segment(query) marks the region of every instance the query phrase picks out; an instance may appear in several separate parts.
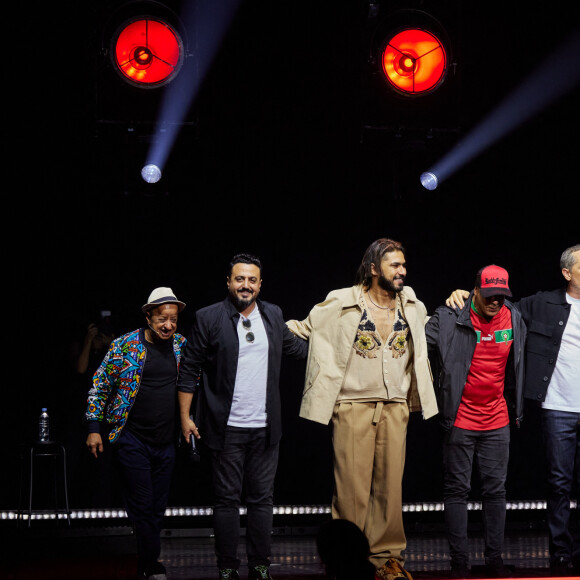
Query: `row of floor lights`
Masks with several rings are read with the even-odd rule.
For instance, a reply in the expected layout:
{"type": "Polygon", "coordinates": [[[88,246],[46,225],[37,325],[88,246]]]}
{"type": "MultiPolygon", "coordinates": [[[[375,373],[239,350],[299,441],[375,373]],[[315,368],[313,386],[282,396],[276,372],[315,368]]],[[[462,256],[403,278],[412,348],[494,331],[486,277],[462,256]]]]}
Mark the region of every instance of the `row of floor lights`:
{"type": "MultiPolygon", "coordinates": [[[[125,509],[106,509],[102,510],[71,510],[69,518],[79,520],[114,519],[126,519],[127,515],[125,509]]],[[[274,515],[322,515],[331,513],[330,505],[313,505],[297,506],[289,505],[287,506],[275,506],[273,511],[274,515]]],[[[171,507],[166,509],[165,517],[197,517],[210,516],[214,513],[212,507],[171,507]]],[[[543,500],[522,500],[507,502],[506,507],[509,511],[547,510],[547,502],[543,500]]],[[[403,505],[403,512],[411,513],[428,512],[439,512],[444,511],[444,502],[423,502],[421,503],[407,503],[403,505]]],[[[39,512],[34,512],[30,519],[43,520],[66,519],[67,513],[39,512]]],[[[12,510],[0,511],[0,520],[7,520],[28,519],[28,514],[12,510]]],[[[469,502],[467,506],[468,511],[482,511],[482,502],[469,502]]],[[[241,515],[247,515],[247,508],[243,505],[239,510],[241,515]]],[[[577,504],[576,500],[570,500],[571,509],[575,509],[577,504]]]]}

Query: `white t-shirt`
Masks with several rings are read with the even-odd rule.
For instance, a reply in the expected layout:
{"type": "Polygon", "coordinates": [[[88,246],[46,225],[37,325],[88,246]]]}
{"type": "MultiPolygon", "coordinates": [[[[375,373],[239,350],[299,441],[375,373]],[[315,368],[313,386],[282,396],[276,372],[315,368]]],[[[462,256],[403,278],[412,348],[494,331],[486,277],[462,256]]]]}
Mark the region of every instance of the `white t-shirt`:
{"type": "Polygon", "coordinates": [[[554,371],[549,384],[546,397],[542,407],[546,409],[566,411],[580,413],[580,299],[574,298],[566,294],[567,302],[571,304],[570,314],[564,331],[554,371]]]}
{"type": "Polygon", "coordinates": [[[232,405],[228,421],[229,426],[257,428],[267,426],[266,401],[268,362],[268,338],[257,304],[248,317],[252,328],[246,329],[242,324],[244,317],[240,315],[237,328],[239,343],[239,356],[232,405]],[[246,337],[250,331],[254,336],[253,342],[249,342],[246,337]]]}

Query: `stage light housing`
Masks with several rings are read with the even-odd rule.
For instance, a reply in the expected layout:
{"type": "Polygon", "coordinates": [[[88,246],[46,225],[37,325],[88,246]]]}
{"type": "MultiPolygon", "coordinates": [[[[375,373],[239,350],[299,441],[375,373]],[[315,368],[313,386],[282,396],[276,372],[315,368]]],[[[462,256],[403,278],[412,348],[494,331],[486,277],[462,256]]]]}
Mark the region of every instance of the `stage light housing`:
{"type": "Polygon", "coordinates": [[[393,89],[404,95],[414,96],[428,94],[437,89],[444,80],[448,66],[448,58],[447,51],[442,41],[431,31],[420,28],[406,28],[386,37],[381,52],[381,66],[385,78],[393,89]]]}
{"type": "Polygon", "coordinates": [[[448,4],[432,4],[429,11],[401,7],[405,3],[387,0],[368,0],[374,9],[368,11],[363,40],[364,64],[361,79],[361,139],[371,144],[382,143],[394,152],[422,151],[454,143],[459,133],[462,112],[459,56],[461,23],[454,8],[460,0],[453,0],[448,4]]]}
{"type": "Polygon", "coordinates": [[[117,71],[125,81],[134,86],[145,89],[160,87],[172,81],[180,71],[184,60],[184,43],[178,31],[168,22],[159,17],[145,16],[138,16],[125,21],[113,36],[111,49],[110,53],[117,71]]]}

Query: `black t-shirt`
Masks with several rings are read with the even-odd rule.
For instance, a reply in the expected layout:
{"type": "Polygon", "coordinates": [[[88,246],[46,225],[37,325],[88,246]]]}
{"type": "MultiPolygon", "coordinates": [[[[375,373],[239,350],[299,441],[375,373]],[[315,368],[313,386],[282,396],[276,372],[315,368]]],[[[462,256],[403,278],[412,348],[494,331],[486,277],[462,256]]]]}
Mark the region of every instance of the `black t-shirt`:
{"type": "Polygon", "coordinates": [[[146,346],[146,358],[140,385],[135,401],[128,417],[126,428],[143,441],[152,444],[162,445],[170,443],[173,439],[175,434],[177,364],[173,349],[173,340],[151,343],[145,340],[143,328],[140,332],[141,339],[146,346]]]}

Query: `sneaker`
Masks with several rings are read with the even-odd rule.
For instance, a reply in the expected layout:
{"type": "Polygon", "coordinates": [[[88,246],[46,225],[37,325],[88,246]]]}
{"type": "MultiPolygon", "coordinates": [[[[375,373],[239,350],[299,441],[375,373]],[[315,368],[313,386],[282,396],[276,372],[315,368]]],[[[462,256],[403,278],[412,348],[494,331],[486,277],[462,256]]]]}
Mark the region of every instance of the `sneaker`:
{"type": "Polygon", "coordinates": [[[465,564],[461,564],[457,565],[452,565],[450,574],[450,578],[455,579],[466,579],[471,578],[470,572],[468,566],[465,564]]]}
{"type": "Polygon", "coordinates": [[[509,567],[505,566],[502,560],[493,561],[486,563],[485,567],[486,573],[490,578],[509,578],[513,577],[514,571],[509,567]]]}
{"type": "Polygon", "coordinates": [[[248,580],[273,580],[269,572],[269,567],[265,565],[259,565],[249,569],[248,580]]]}
{"type": "Polygon", "coordinates": [[[167,580],[166,571],[165,567],[159,562],[149,562],[145,568],[145,569],[140,571],[138,575],[138,579],[149,580],[167,580]]]}
{"type": "MultiPolygon", "coordinates": [[[[556,577],[561,576],[568,576],[570,572],[570,562],[565,556],[560,556],[553,559],[550,563],[550,573],[556,577]]],[[[574,572],[578,571],[576,565],[574,568],[574,572]]]]}
{"type": "Polygon", "coordinates": [[[237,569],[226,568],[224,569],[219,569],[219,580],[239,580],[239,573],[237,569]]]}
{"type": "Polygon", "coordinates": [[[376,570],[375,575],[375,580],[393,580],[401,578],[408,580],[413,580],[411,574],[405,570],[400,562],[393,558],[389,558],[385,564],[376,570]]]}

